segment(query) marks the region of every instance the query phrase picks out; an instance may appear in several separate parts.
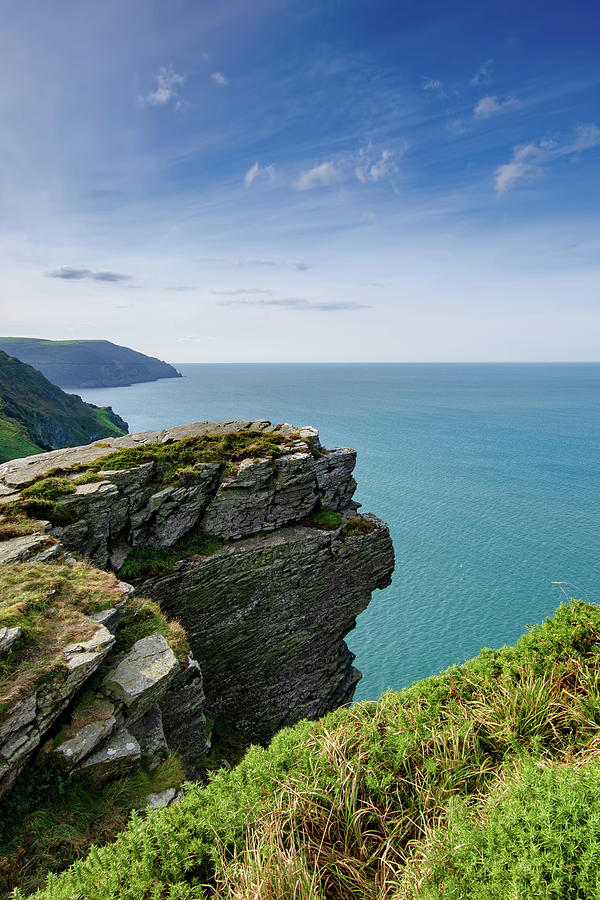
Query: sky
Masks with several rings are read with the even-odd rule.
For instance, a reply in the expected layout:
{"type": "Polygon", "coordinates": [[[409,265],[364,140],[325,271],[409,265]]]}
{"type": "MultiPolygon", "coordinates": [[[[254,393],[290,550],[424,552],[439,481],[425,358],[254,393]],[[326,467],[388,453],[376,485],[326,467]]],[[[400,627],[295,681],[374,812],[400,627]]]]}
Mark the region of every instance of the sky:
{"type": "Polygon", "coordinates": [[[587,0],[533,2],[448,0],[218,0],[52,0],[0,0],[0,266],[3,334],[55,338],[105,338],[174,362],[333,361],[600,361],[600,6],[587,0]]]}

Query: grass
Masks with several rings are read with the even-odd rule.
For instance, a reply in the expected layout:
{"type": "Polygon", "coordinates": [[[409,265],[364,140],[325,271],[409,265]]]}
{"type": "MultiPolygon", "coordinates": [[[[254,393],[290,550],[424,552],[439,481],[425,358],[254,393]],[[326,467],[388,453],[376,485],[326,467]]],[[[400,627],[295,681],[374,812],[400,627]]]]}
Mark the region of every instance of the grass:
{"type": "Polygon", "coordinates": [[[190,650],[185,631],[178,621],[167,619],[156,603],[148,599],[134,597],[128,602],[116,633],[115,651],[119,654],[128,652],[136,641],[155,633],[160,633],[166,639],[178,660],[183,665],[186,661],[190,650]]]}
{"type": "Polygon", "coordinates": [[[378,701],[339,710],[314,723],[305,722],[279,733],[267,749],[252,748],[233,771],[220,771],[206,788],[191,784],[180,803],[142,819],[136,817],[111,845],[95,850],[61,876],[53,877],[37,900],[169,898],[175,900],[205,898],[271,900],[412,900],[418,898],[553,898],[567,900],[597,897],[600,872],[597,766],[600,755],[600,608],[574,600],[512,647],[485,651],[473,660],[398,693],[388,692],[378,701]],[[543,861],[537,862],[537,847],[543,849],[543,861]]]}
{"type": "Polygon", "coordinates": [[[86,563],[80,562],[73,566],[57,561],[42,563],[23,563],[5,564],[0,567],[0,626],[20,626],[23,635],[14,649],[0,658],[0,719],[15,701],[29,694],[36,684],[64,667],[62,648],[68,643],[89,638],[94,633],[95,627],[86,616],[109,606],[123,598],[115,576],[95,569],[86,563]]]}
{"type": "Polygon", "coordinates": [[[183,558],[195,555],[210,556],[223,548],[224,542],[220,537],[206,534],[202,532],[197,532],[181,539],[171,548],[158,549],[154,548],[134,548],[127,556],[119,572],[121,578],[134,581],[144,578],[164,574],[172,570],[176,563],[183,558]]]}
{"type": "Polygon", "coordinates": [[[4,508],[5,512],[0,514],[0,541],[8,540],[15,537],[38,533],[43,533],[42,527],[34,519],[30,518],[22,508],[16,504],[11,504],[4,508]]]}
{"type": "Polygon", "coordinates": [[[342,520],[342,516],[338,513],[330,509],[325,508],[321,508],[309,516],[308,521],[308,525],[324,530],[334,530],[340,527],[342,520]]]}
{"type": "Polygon", "coordinates": [[[58,498],[75,492],[75,486],[68,478],[62,477],[46,477],[37,480],[22,490],[21,495],[26,498],[30,498],[34,500],[52,501],[58,498]]]}
{"type": "Polygon", "coordinates": [[[0,899],[7,900],[17,883],[26,893],[42,886],[49,872],[65,868],[86,852],[91,844],[101,844],[111,839],[127,825],[132,810],[144,810],[149,793],[159,793],[169,787],[179,788],[184,777],[182,764],[176,755],[172,754],[152,772],[140,770],[131,775],[97,788],[60,776],[43,769],[29,768],[0,808],[0,899]]]}

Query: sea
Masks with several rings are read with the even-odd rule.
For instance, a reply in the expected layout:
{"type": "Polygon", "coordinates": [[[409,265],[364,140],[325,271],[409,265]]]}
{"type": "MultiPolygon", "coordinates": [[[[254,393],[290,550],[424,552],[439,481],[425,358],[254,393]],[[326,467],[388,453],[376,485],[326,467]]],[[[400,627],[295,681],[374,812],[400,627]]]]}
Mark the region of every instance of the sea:
{"type": "Polygon", "coordinates": [[[481,648],[513,643],[527,628],[549,616],[568,596],[599,602],[600,588],[600,364],[189,364],[177,366],[184,377],[122,387],[81,391],[84,400],[111,407],[128,421],[131,431],[157,429],[197,420],[265,419],[317,427],[325,447],[349,446],[358,450],[356,500],[389,523],[397,558],[392,586],[376,593],[347,640],[363,676],[354,699],[375,699],[388,688],[399,689],[477,654],[481,648]]]}

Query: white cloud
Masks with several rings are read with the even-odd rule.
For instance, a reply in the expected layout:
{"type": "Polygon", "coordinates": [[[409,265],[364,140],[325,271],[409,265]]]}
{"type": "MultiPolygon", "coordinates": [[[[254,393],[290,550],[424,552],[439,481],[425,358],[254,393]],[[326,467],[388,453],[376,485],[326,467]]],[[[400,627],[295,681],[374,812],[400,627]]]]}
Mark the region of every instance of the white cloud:
{"type": "Polygon", "coordinates": [[[363,183],[376,182],[392,175],[397,172],[398,168],[393,158],[391,151],[385,149],[378,160],[372,164],[368,163],[356,167],[355,172],[357,179],[363,183]]]}
{"type": "Polygon", "coordinates": [[[519,101],[515,98],[509,97],[504,100],[500,100],[495,96],[487,95],[480,99],[473,110],[475,119],[483,118],[487,118],[498,113],[513,109],[519,106],[519,101]]]}
{"type": "Polygon", "coordinates": [[[269,258],[248,258],[244,259],[237,259],[232,263],[238,267],[254,267],[254,266],[274,268],[286,268],[301,271],[306,271],[310,268],[305,262],[293,260],[287,260],[283,261],[269,258]]]}
{"type": "Polygon", "coordinates": [[[517,146],[513,148],[513,157],[510,162],[500,166],[495,171],[495,189],[497,193],[503,193],[511,188],[518,182],[535,178],[542,176],[553,161],[560,158],[570,156],[600,146],[600,128],[593,123],[578,125],[572,139],[563,143],[551,138],[544,138],[538,144],[532,143],[517,146]]]}
{"type": "Polygon", "coordinates": [[[176,73],[172,67],[160,67],[155,77],[157,84],[156,89],[148,94],[144,99],[148,104],[153,105],[164,106],[177,97],[177,89],[185,83],[185,77],[176,73]]]}
{"type": "Polygon", "coordinates": [[[339,182],[342,178],[342,174],[332,161],[328,161],[314,167],[300,174],[297,180],[293,181],[293,186],[299,190],[305,190],[317,187],[330,185],[339,182]]]}
{"type": "Polygon", "coordinates": [[[489,59],[481,65],[469,83],[474,86],[491,81],[491,72],[493,65],[493,59],[489,59]]]}
{"type": "Polygon", "coordinates": [[[350,301],[317,302],[308,300],[304,298],[278,298],[276,299],[234,300],[225,300],[217,301],[217,305],[221,306],[236,307],[279,307],[288,310],[294,310],[328,312],[335,312],[340,311],[371,308],[364,304],[350,301]]]}
{"type": "Polygon", "coordinates": [[[216,71],[211,73],[210,77],[217,85],[224,86],[228,84],[228,79],[220,72],[216,71]]]}
{"type": "Polygon", "coordinates": [[[270,165],[261,167],[257,160],[246,173],[244,179],[246,186],[250,186],[257,178],[265,178],[269,180],[273,179],[275,175],[275,165],[270,165]]]}
{"type": "Polygon", "coordinates": [[[438,79],[430,79],[423,83],[423,89],[427,91],[439,91],[442,87],[442,82],[438,79]]]}

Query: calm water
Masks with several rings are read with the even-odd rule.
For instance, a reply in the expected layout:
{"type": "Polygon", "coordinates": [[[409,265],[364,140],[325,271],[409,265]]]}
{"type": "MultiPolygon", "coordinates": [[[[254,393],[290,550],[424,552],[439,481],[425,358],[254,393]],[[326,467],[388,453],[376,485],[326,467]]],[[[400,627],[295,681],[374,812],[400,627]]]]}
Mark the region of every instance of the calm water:
{"type": "Polygon", "coordinates": [[[568,582],[567,594],[598,600],[600,584],[600,364],[546,365],[351,364],[255,365],[179,365],[185,377],[123,388],[86,390],[83,398],[99,405],[109,404],[128,421],[132,431],[158,428],[200,419],[259,418],[318,426],[325,446],[350,445],[358,450],[357,499],[391,525],[397,560],[393,586],[376,594],[348,641],[363,675],[356,698],[374,698],[389,686],[398,688],[476,654],[482,646],[498,646],[515,640],[526,627],[550,615],[563,597],[554,581],[568,582]]]}

